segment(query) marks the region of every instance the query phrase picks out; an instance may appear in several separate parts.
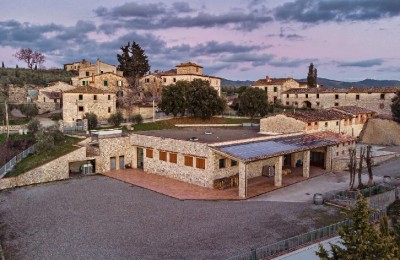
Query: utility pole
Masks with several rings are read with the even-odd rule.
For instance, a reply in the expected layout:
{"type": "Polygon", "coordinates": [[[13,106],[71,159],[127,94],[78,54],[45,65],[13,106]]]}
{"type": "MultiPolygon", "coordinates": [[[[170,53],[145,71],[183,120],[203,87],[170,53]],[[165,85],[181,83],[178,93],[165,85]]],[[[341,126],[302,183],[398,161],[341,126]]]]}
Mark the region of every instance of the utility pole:
{"type": "Polygon", "coordinates": [[[6,100],[4,101],[5,107],[6,122],[7,136],[7,140],[9,137],[9,123],[8,110],[8,106],[6,100]]]}

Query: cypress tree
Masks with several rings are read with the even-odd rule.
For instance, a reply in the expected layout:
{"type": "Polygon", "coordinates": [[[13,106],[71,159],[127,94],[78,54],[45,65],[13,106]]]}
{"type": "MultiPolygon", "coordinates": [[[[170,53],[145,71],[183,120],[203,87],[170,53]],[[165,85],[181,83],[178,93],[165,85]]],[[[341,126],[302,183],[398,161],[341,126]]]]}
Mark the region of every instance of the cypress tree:
{"type": "Polygon", "coordinates": [[[397,91],[395,96],[394,96],[392,100],[391,109],[394,121],[400,123],[400,90],[398,91],[397,91]]]}
{"type": "Polygon", "coordinates": [[[309,68],[309,70],[307,78],[307,83],[310,88],[314,88],[317,87],[317,69],[315,68],[314,67],[313,63],[310,63],[309,68]]]}

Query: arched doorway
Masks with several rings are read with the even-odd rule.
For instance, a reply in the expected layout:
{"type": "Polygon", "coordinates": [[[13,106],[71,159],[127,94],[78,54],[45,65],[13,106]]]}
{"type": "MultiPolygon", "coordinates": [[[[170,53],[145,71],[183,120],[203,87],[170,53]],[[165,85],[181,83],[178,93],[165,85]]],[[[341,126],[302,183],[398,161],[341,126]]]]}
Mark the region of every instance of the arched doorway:
{"type": "Polygon", "coordinates": [[[303,104],[303,108],[311,108],[311,102],[307,101],[304,101],[303,104]]]}

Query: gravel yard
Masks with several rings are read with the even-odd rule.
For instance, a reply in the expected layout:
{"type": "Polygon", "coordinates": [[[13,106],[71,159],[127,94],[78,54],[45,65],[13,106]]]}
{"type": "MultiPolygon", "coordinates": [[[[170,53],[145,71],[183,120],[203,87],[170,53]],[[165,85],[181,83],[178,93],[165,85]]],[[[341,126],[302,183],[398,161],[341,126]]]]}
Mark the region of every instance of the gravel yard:
{"type": "Polygon", "coordinates": [[[223,259],[235,255],[248,249],[277,241],[335,221],[339,219],[336,209],[304,203],[247,201],[180,201],[163,195],[102,176],[93,176],[27,187],[0,192],[0,237],[6,259],[192,259],[223,259]]]}

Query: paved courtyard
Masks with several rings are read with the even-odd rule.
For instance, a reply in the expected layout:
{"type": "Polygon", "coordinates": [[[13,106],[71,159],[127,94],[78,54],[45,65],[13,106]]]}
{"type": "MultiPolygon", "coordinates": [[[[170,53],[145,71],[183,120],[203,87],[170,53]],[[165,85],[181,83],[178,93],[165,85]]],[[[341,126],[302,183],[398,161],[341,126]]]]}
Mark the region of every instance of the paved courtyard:
{"type": "Polygon", "coordinates": [[[9,190],[0,193],[0,239],[7,259],[223,259],[252,248],[277,241],[338,220],[338,213],[335,209],[323,206],[315,206],[309,203],[250,201],[182,201],[129,184],[103,176],[87,177],[9,190]]]}

